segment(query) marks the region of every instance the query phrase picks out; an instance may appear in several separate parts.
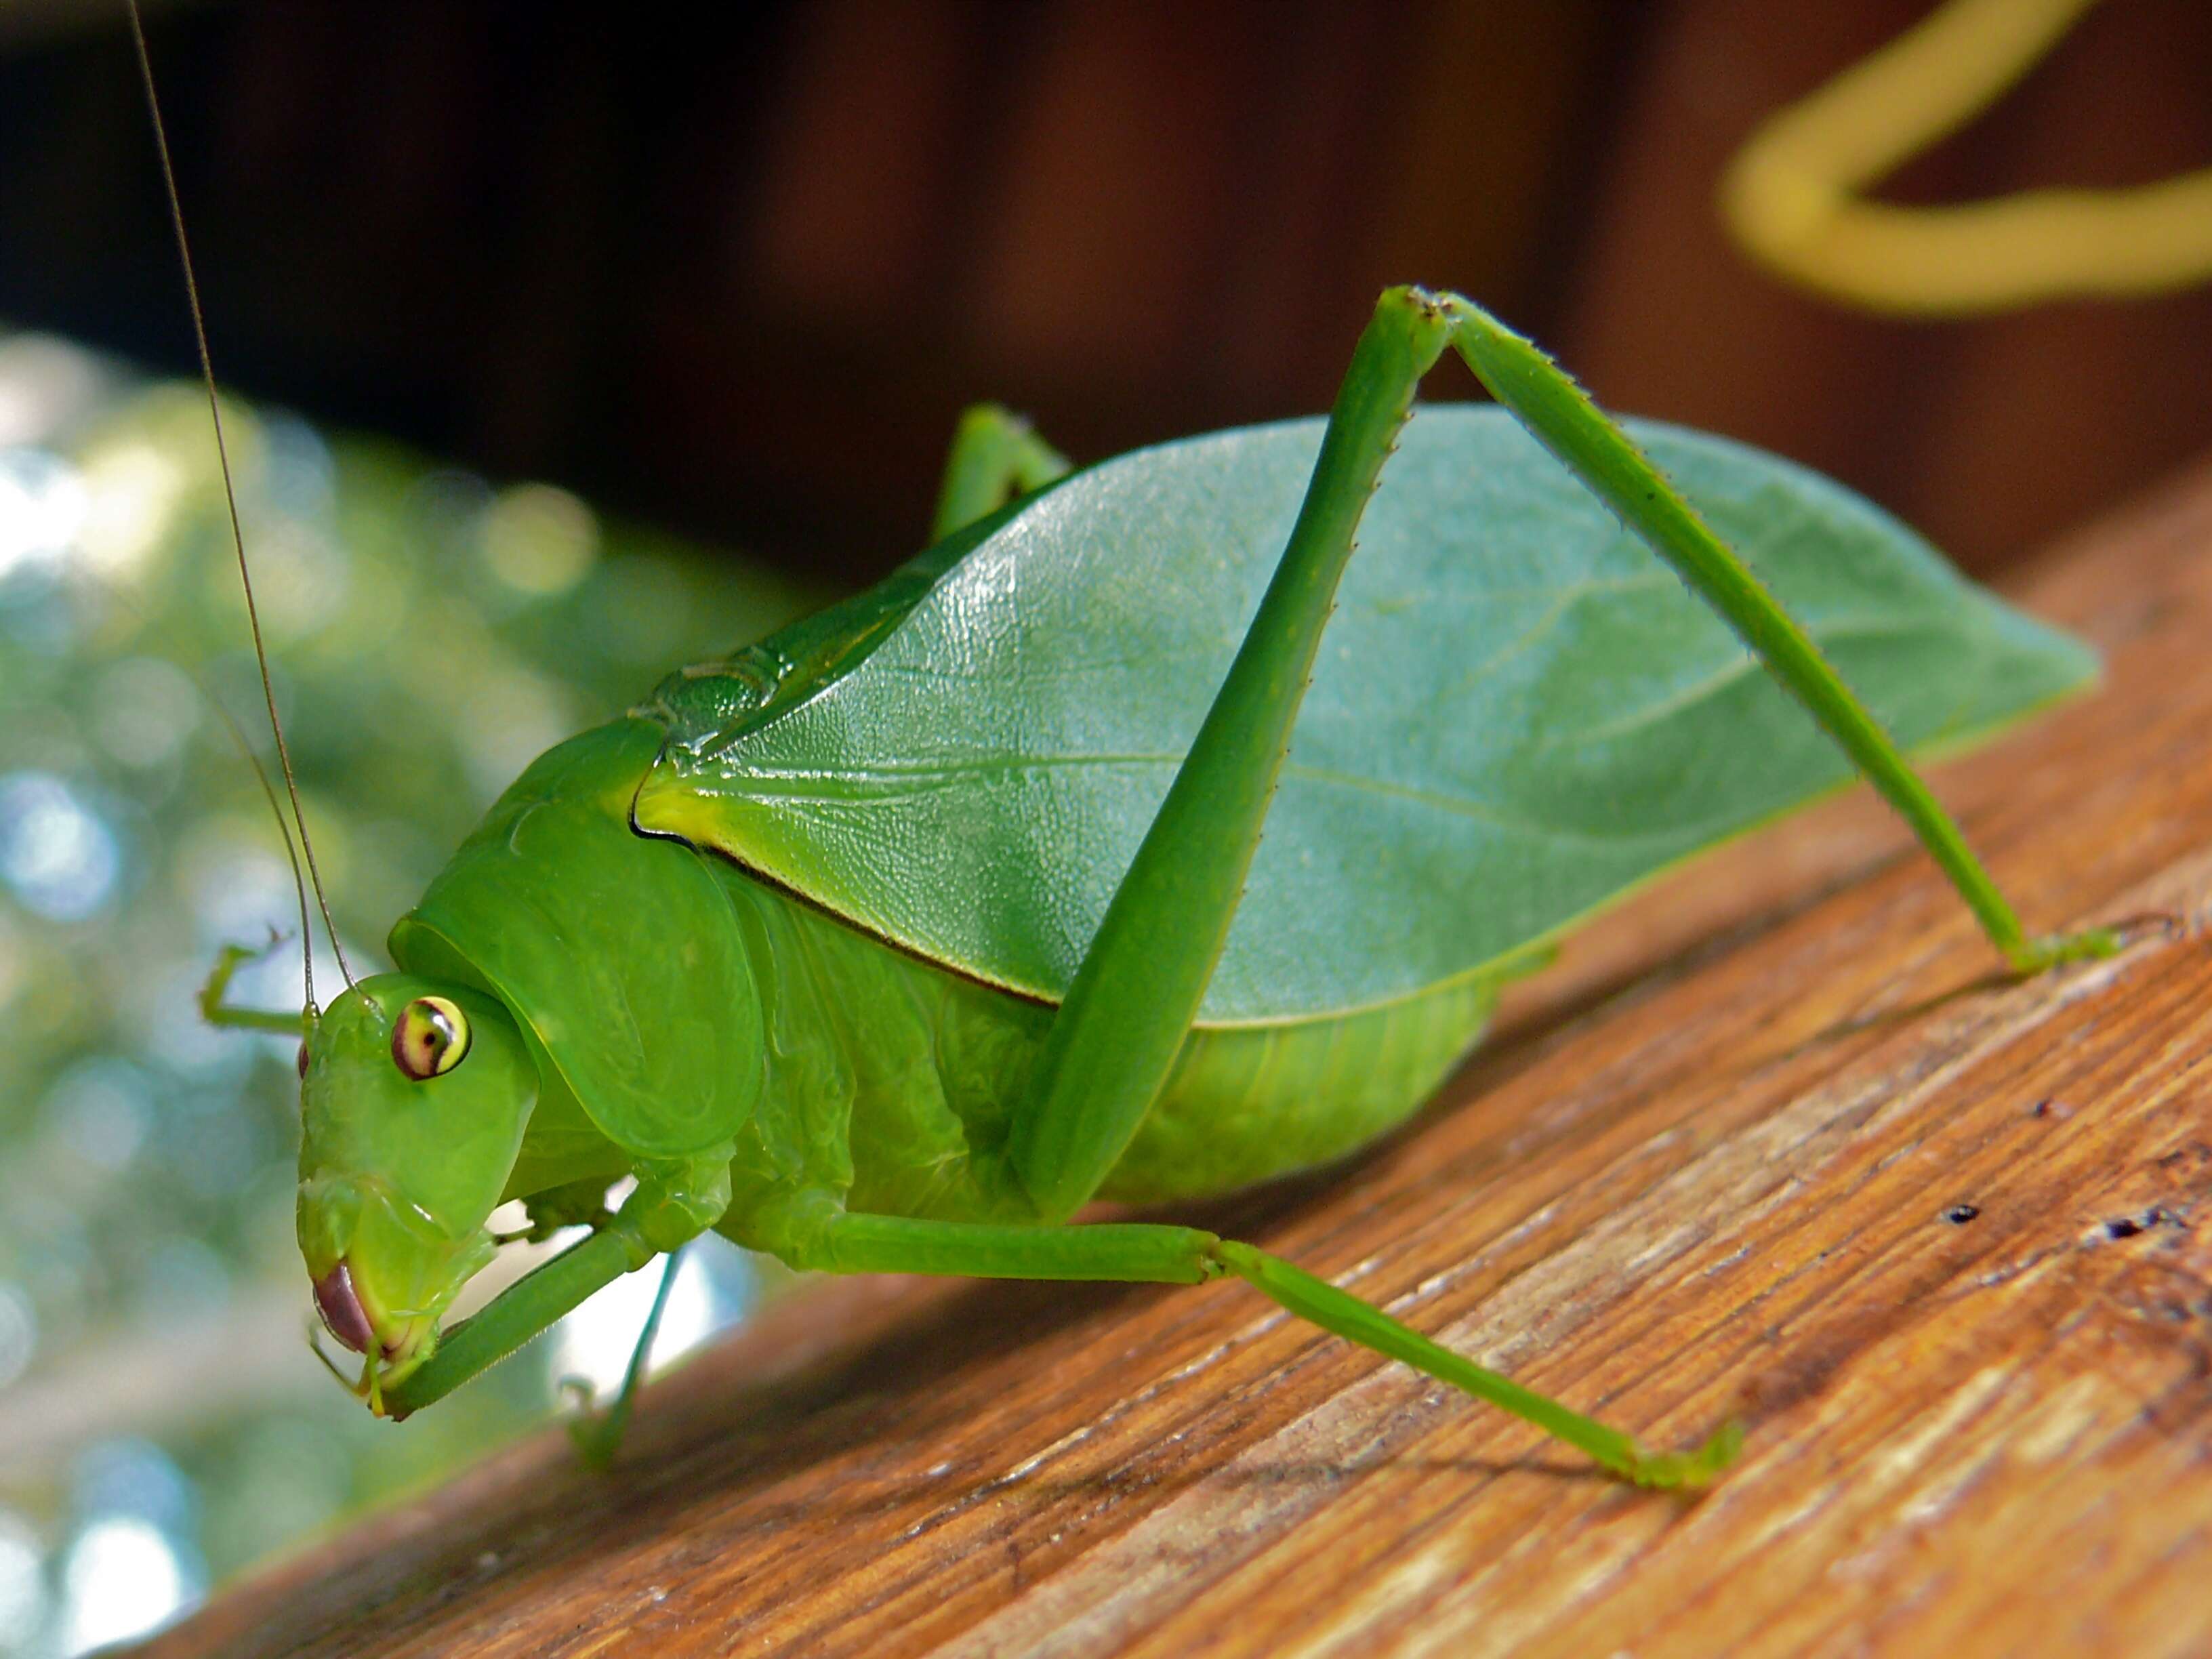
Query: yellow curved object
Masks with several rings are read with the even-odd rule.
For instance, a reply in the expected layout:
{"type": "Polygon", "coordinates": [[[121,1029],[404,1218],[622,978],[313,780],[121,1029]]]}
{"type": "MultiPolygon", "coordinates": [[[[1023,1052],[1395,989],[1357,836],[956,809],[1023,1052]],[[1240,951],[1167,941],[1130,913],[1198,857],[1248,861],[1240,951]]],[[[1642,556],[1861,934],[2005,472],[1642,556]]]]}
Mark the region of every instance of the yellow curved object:
{"type": "Polygon", "coordinates": [[[2175,289],[2212,277],[2212,167],[2142,186],[2110,190],[2041,189],[1941,208],[1897,207],[1869,201],[1856,194],[1969,121],[2008,89],[2053,46],[2096,0],[1952,0],[1915,27],[1760,127],[1730,165],[1719,188],[1722,216],[1744,248],[1776,272],[1838,299],[1886,313],[1942,315],[1999,311],[2066,297],[2136,295],[2175,289]]]}

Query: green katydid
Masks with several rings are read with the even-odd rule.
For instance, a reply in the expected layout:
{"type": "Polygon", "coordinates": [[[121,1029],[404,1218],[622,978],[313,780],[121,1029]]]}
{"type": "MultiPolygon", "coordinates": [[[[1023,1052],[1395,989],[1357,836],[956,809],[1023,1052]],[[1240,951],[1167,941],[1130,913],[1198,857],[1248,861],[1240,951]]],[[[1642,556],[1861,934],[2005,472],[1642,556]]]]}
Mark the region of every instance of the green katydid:
{"type": "MultiPolygon", "coordinates": [[[[1533,345],[1461,296],[1401,287],[1381,297],[1328,417],[1192,438],[1076,471],[1018,422],[978,410],[957,438],[933,546],[873,590],[663,684],[629,717],[560,744],[525,771],[390,935],[397,965],[293,1018],[225,1004],[226,957],[203,1002],[216,1024],[303,1030],[299,1241],[325,1323],[363,1359],[358,1393],[393,1418],[422,1408],[513,1351],[600,1287],[711,1230],[804,1269],[1182,1283],[1236,1277],[1302,1317],[1516,1413],[1638,1485],[1701,1486],[1735,1455],[1732,1425],[1687,1453],[1660,1452],[1453,1353],[1364,1303],[1253,1247],[1181,1225],[1075,1222],[1090,1200],[1192,1199],[1344,1157],[1413,1112],[1476,1040],[1502,983],[1540,963],[1555,937],[1662,869],[1862,772],[1904,815],[2015,972],[2113,951],[2108,929],[2033,940],[1900,750],[1983,734],[2093,678],[2087,650],[1970,587],[1911,532],[1835,484],[1723,439],[1607,418],[1533,345]],[[589,1235],[443,1332],[453,1297],[501,1248],[489,1218],[515,1199],[541,1231],[580,1220],[589,1235]],[[1418,383],[1452,349],[1504,405],[1411,410],[1418,383]]],[[[589,1448],[606,1456],[630,1406],[629,1385],[589,1448]]]]}
{"type": "Polygon", "coordinates": [[[393,1416],[427,1406],[609,1281],[711,1228],[802,1268],[1182,1282],[1238,1276],[1301,1316],[1522,1414],[1633,1481],[1696,1484],[1728,1461],[1729,1430],[1686,1455],[1661,1454],[1474,1366],[1362,1304],[1251,1248],[1173,1225],[1062,1224],[1093,1196],[1153,1200],[1207,1194],[1346,1154],[1413,1110],[1474,1040],[1498,989],[1560,931],[1647,875],[1842,778],[1832,737],[1913,823],[2016,970],[2111,949],[2107,933],[2032,942],[1919,780],[1814,648],[1815,635],[1867,685],[1908,744],[1958,740],[2081,684],[2087,653],[1966,586],[1899,525],[1788,464],[1688,432],[1615,427],[1533,347],[1457,296],[1396,289],[1382,297],[1329,420],[1213,434],[1069,474],[1037,440],[987,412],[964,428],[935,546],[878,588],[717,662],[675,674],[633,716],[562,744],[525,772],[391,936],[398,973],[362,980],[312,1022],[305,1044],[300,1237],[318,1301],[338,1339],[365,1353],[362,1392],[393,1416]],[[442,1336],[438,1318],[494,1250],[492,1210],[519,1197],[542,1219],[589,1218],[593,1233],[442,1336]],[[1641,455],[1638,438],[1717,519],[1747,537],[1809,621],[1793,623],[1641,455]],[[1453,347],[1510,410],[1437,409],[1407,424],[1416,382],[1453,347]],[[1613,523],[1617,511],[1815,714],[1826,738],[1750,666],[1752,657],[1613,523]],[[1363,514],[1362,556],[1323,632],[1363,514]],[[613,1215],[598,1200],[623,1176],[638,1186],[613,1215]]]}

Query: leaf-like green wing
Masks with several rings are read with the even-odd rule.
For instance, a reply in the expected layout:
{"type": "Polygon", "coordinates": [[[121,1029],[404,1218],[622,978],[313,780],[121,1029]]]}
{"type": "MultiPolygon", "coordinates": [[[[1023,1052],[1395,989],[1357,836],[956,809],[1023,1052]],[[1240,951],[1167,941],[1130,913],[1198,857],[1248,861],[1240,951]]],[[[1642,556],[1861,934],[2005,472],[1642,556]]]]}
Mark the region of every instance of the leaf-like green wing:
{"type": "MultiPolygon", "coordinates": [[[[1659,870],[1846,779],[1848,763],[1731,634],[1502,410],[1446,405],[1416,415],[1364,523],[1242,906],[1202,1012],[1208,1024],[1297,1019],[1386,1002],[1474,970],[1560,929],[1659,870]]],[[[1219,433],[1124,456],[1077,475],[992,521],[897,622],[814,681],[745,709],[711,673],[670,682],[659,703],[674,733],[635,807],[639,823],[711,846],[866,928],[981,978],[1048,1000],[1061,993],[1210,701],[1288,533],[1322,429],[1310,421],[1219,433]]],[[[1962,581],[1917,535],[1828,479],[1736,443],[1662,425],[1630,423],[1656,462],[1772,587],[1900,741],[1915,748],[1964,741],[2085,683],[2096,671],[2089,651],[1962,581]]]]}

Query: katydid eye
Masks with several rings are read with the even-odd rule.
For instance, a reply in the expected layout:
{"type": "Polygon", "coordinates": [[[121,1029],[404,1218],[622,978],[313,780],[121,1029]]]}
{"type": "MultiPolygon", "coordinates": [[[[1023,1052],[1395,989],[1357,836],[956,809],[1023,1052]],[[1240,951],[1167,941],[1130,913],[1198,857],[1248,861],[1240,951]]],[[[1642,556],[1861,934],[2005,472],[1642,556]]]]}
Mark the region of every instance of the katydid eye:
{"type": "Polygon", "coordinates": [[[402,1073],[412,1080],[422,1081],[450,1071],[465,1056],[471,1039],[466,1018],[453,1002],[441,997],[424,997],[408,1003],[394,1025],[392,1046],[394,1062],[402,1073]]]}

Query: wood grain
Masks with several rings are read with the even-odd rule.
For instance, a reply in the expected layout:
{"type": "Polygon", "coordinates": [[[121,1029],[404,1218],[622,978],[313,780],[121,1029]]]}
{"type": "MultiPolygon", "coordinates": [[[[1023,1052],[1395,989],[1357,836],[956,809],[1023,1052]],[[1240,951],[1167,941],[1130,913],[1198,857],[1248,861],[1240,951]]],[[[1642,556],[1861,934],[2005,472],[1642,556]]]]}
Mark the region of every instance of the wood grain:
{"type": "Polygon", "coordinates": [[[1324,1272],[1468,1352],[1662,1442],[1690,1442],[1733,1411],[1752,1427],[1740,1470],[1694,1504],[1624,1490],[1502,1417],[1296,1323],[1233,1284],[1188,1291],[848,1281],[799,1297],[649,1391],[624,1465],[589,1478],[550,1433],[239,1587],[146,1650],[155,1654],[1024,1656],[1719,1653],[2185,1654],[2212,1650],[2212,951],[2197,929],[2212,884],[2212,470],[2065,547],[2037,569],[2028,602],[2089,632],[2112,655],[2107,688],[1941,775],[1941,787],[2033,924],[2052,927],[2158,909],[2188,919],[2105,963],[2008,984],[1941,880],[1865,799],[1849,798],[1701,865],[1579,939],[1423,1121],[1350,1167],[1215,1207],[1199,1218],[1324,1272]]]}

